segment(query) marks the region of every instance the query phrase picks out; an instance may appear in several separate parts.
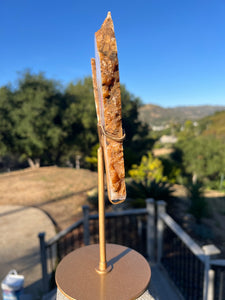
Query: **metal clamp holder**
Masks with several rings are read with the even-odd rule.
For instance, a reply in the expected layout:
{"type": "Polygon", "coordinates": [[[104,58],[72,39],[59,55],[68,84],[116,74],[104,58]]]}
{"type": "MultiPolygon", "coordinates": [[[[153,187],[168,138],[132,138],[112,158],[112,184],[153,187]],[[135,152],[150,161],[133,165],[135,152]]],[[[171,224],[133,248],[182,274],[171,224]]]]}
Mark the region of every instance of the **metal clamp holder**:
{"type": "Polygon", "coordinates": [[[121,137],[116,137],[116,136],[111,134],[111,133],[106,132],[103,126],[101,126],[103,125],[98,123],[97,126],[101,134],[112,140],[116,141],[117,142],[123,142],[126,136],[125,132],[123,132],[123,136],[121,137]]]}

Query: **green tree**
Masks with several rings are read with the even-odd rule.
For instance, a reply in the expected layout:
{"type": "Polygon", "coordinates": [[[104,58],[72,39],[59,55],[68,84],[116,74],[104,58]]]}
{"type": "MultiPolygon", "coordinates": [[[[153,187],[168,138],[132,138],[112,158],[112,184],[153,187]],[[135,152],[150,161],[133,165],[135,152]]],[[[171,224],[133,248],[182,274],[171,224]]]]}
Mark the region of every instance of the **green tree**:
{"type": "Polygon", "coordinates": [[[68,105],[65,111],[63,121],[63,125],[67,133],[66,144],[73,147],[70,147],[69,152],[76,150],[81,152],[84,157],[90,154],[92,147],[98,142],[97,127],[97,121],[94,98],[93,93],[93,86],[91,77],[87,77],[82,80],[79,80],[76,84],[72,83],[69,84],[66,90],[65,96],[68,100],[68,105]]]}
{"type": "Polygon", "coordinates": [[[138,113],[139,108],[142,104],[140,99],[132,94],[126,89],[125,85],[121,85],[122,114],[123,128],[125,130],[126,136],[124,143],[124,153],[125,167],[127,171],[131,168],[132,164],[136,164],[140,162],[142,156],[152,149],[155,140],[149,137],[149,130],[148,125],[143,123],[139,120],[138,113]]]}
{"type": "Polygon", "coordinates": [[[11,113],[13,108],[13,101],[12,97],[13,97],[11,90],[7,87],[3,87],[1,88],[0,89],[0,138],[0,155],[2,156],[10,152],[13,144],[13,137],[12,135],[13,125],[11,113]]]}
{"type": "MultiPolygon", "coordinates": [[[[87,77],[82,80],[79,80],[76,84],[70,83],[66,90],[66,96],[69,100],[69,104],[64,117],[64,124],[66,132],[68,132],[68,143],[72,143],[82,153],[83,157],[88,157],[94,159],[92,148],[98,143],[96,111],[93,93],[92,77],[87,77]]],[[[123,84],[121,87],[122,116],[123,128],[126,134],[126,138],[124,142],[124,151],[125,167],[128,171],[132,164],[140,161],[141,156],[149,150],[153,144],[153,140],[147,138],[148,134],[147,126],[142,124],[138,119],[138,108],[141,104],[140,99],[129,93],[123,84]]]]}
{"type": "Polygon", "coordinates": [[[225,164],[224,143],[217,139],[212,136],[200,136],[178,142],[178,147],[182,152],[182,156],[183,164],[184,168],[187,173],[192,174],[192,178],[194,183],[199,179],[202,180],[207,178],[209,180],[214,180],[219,178],[219,174],[224,173],[225,168],[225,164]]]}
{"type": "MultiPolygon", "coordinates": [[[[0,88],[0,115],[1,119],[0,130],[0,154],[18,154],[21,159],[27,159],[31,165],[35,165],[35,161],[44,164],[62,164],[69,160],[75,160],[75,154],[82,156],[83,163],[86,156],[93,157],[92,148],[98,143],[97,126],[97,122],[91,77],[87,77],[74,83],[70,83],[64,91],[59,82],[45,77],[43,73],[33,74],[28,70],[20,75],[17,88],[15,89],[4,87],[0,88]]],[[[148,131],[147,127],[138,120],[138,109],[141,101],[126,90],[125,86],[121,85],[121,89],[123,121],[123,127],[126,132],[126,139],[124,143],[126,170],[134,163],[139,162],[141,157],[151,146],[153,140],[147,139],[148,131]]]]}
{"type": "Polygon", "coordinates": [[[59,83],[53,80],[46,79],[42,73],[35,75],[26,71],[19,80],[18,89],[14,92],[13,97],[12,121],[13,125],[13,148],[12,146],[13,151],[20,154],[22,158],[27,158],[31,166],[38,165],[41,158],[44,163],[52,163],[58,161],[60,154],[60,144],[63,140],[62,119],[63,98],[59,83]]]}
{"type": "Polygon", "coordinates": [[[196,129],[193,122],[190,120],[186,120],[184,124],[181,131],[179,132],[178,137],[180,141],[184,140],[194,137],[196,134],[196,129]]]}

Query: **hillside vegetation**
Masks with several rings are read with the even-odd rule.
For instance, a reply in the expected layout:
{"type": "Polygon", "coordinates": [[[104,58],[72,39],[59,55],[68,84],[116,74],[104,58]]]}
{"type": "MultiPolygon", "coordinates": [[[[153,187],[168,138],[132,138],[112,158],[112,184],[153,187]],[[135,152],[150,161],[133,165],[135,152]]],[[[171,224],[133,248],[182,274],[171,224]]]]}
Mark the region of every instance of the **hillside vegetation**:
{"type": "Polygon", "coordinates": [[[139,108],[139,119],[144,122],[151,126],[164,125],[175,122],[183,123],[187,120],[195,121],[205,117],[213,114],[218,111],[222,111],[225,110],[225,106],[182,106],[171,108],[165,108],[151,104],[147,104],[139,108]]]}
{"type": "MultiPolygon", "coordinates": [[[[173,158],[171,162],[173,166],[177,163],[177,167],[181,169],[182,180],[192,180],[192,182],[202,181],[206,187],[216,189],[225,189],[225,183],[224,179],[225,173],[225,154],[224,150],[225,144],[225,111],[221,111],[214,114],[214,115],[206,117],[196,122],[188,120],[182,125],[177,126],[176,131],[173,127],[166,129],[177,135],[178,141],[173,146],[175,151],[171,154],[170,159],[173,158]]],[[[164,148],[167,145],[160,144],[160,141],[156,141],[156,145],[164,148]]],[[[166,162],[164,159],[164,165],[166,162]]]]}
{"type": "Polygon", "coordinates": [[[215,114],[211,116],[205,118],[201,120],[200,125],[202,128],[202,134],[206,136],[211,135],[215,136],[216,137],[224,139],[225,137],[225,111],[221,111],[223,112],[218,112],[215,114]]]}

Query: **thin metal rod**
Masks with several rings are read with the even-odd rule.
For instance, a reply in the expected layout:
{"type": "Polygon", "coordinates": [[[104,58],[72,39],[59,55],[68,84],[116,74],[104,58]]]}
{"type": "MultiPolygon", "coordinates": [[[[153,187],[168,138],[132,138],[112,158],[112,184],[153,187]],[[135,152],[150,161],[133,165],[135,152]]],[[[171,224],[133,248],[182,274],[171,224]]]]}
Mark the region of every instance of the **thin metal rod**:
{"type": "Polygon", "coordinates": [[[105,273],[107,269],[106,255],[106,251],[105,230],[105,206],[104,185],[104,169],[103,150],[101,146],[100,146],[98,150],[98,195],[99,215],[99,242],[100,258],[98,271],[104,273],[105,273]]]}

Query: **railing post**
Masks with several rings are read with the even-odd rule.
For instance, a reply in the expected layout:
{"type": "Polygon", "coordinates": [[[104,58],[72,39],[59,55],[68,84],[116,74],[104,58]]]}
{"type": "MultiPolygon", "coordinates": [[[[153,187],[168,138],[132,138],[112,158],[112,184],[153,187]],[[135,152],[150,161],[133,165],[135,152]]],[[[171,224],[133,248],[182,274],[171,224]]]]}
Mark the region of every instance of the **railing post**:
{"type": "Polygon", "coordinates": [[[162,219],[160,218],[160,214],[166,212],[166,203],[167,202],[161,200],[157,201],[157,227],[156,225],[157,231],[157,263],[159,264],[161,261],[162,256],[163,242],[163,238],[164,224],[162,219]]]}
{"type": "Polygon", "coordinates": [[[83,207],[82,205],[83,213],[83,217],[84,233],[84,243],[85,245],[89,245],[90,243],[90,238],[89,221],[89,207],[88,205],[84,205],[83,207]]]}
{"type": "Polygon", "coordinates": [[[208,295],[209,297],[208,293],[209,285],[209,272],[210,268],[209,259],[209,255],[205,255],[204,271],[204,275],[203,292],[203,300],[208,300],[208,295]]]}
{"type": "Polygon", "coordinates": [[[223,294],[223,292],[224,288],[223,290],[224,280],[224,272],[221,272],[220,274],[219,289],[219,300],[222,300],[223,294]]]}
{"type": "Polygon", "coordinates": [[[47,293],[49,288],[48,285],[48,281],[47,264],[47,259],[45,243],[45,232],[41,232],[43,233],[39,233],[38,238],[39,236],[40,250],[40,255],[42,271],[42,278],[43,292],[46,293],[47,293]]]}
{"type": "Polygon", "coordinates": [[[146,201],[147,210],[148,214],[147,225],[147,254],[149,259],[155,260],[155,202],[153,198],[147,198],[146,201]]]}
{"type": "Polygon", "coordinates": [[[211,269],[210,268],[210,257],[211,255],[215,255],[220,253],[220,251],[215,245],[211,244],[212,245],[206,245],[202,247],[203,250],[205,254],[205,258],[204,275],[203,294],[203,300],[214,300],[214,282],[215,272],[211,269]]]}

